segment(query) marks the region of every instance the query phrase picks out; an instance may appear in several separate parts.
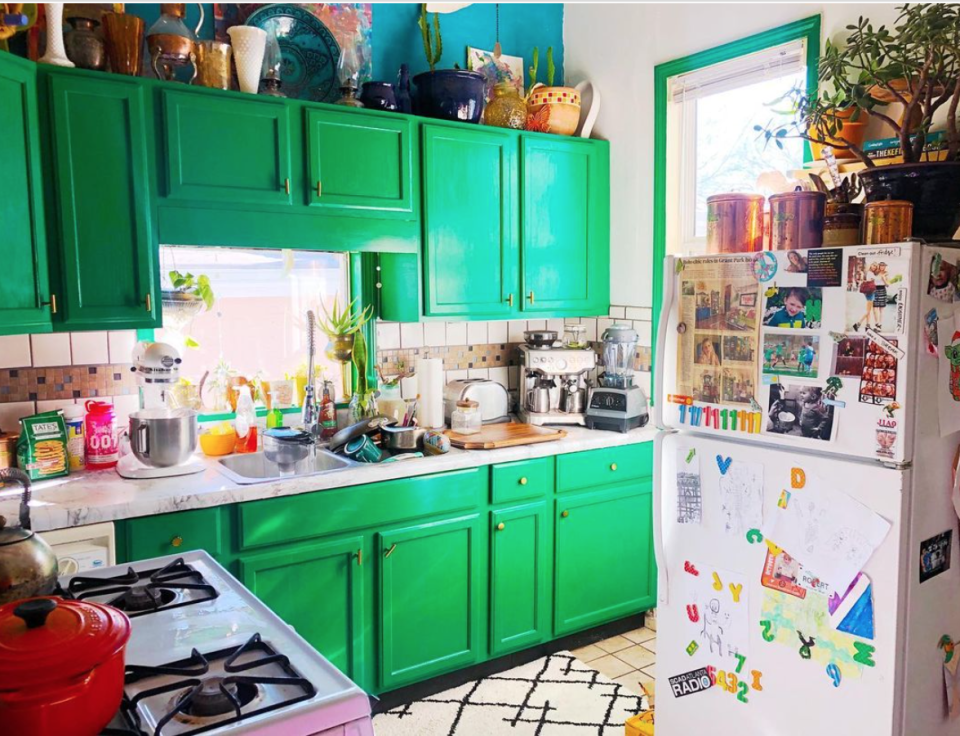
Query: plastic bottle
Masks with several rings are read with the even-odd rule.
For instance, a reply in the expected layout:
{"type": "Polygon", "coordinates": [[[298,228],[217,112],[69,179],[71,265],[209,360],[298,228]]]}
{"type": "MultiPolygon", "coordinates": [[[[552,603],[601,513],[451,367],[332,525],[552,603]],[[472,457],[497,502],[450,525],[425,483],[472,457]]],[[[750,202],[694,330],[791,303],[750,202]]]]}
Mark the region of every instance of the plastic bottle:
{"type": "Polygon", "coordinates": [[[269,429],[282,427],[284,419],[283,414],[279,408],[275,407],[270,411],[268,413],[266,419],[266,427],[269,429]]]}
{"type": "Polygon", "coordinates": [[[75,472],[85,468],[85,447],[84,420],[86,412],[83,405],[72,405],[64,408],[63,413],[67,431],[67,448],[69,468],[70,472],[75,472]]]}
{"type": "Polygon", "coordinates": [[[235,422],[237,434],[237,439],[234,452],[241,453],[249,453],[256,452],[258,444],[257,418],[249,385],[244,385],[239,387],[235,422]]]}
{"type": "Polygon", "coordinates": [[[84,425],[86,465],[88,469],[95,470],[115,467],[119,458],[119,453],[114,406],[110,403],[90,400],[85,403],[86,414],[84,425]]]}

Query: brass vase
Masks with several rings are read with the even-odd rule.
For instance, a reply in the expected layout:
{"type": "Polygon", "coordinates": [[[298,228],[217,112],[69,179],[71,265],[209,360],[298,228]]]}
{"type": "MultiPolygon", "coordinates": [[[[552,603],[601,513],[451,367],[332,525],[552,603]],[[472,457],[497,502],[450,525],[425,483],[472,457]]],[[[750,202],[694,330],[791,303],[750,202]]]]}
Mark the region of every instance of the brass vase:
{"type": "Polygon", "coordinates": [[[135,76],[139,76],[141,67],[141,58],[145,25],[143,19],[137,16],[124,13],[106,12],[102,17],[107,54],[111,69],[113,73],[135,76]]]}
{"type": "Polygon", "coordinates": [[[326,356],[331,360],[341,363],[342,380],[343,390],[343,399],[345,400],[349,398],[351,394],[351,375],[350,366],[352,362],[355,334],[341,335],[331,338],[327,345],[325,352],[326,356]]]}
{"type": "Polygon", "coordinates": [[[197,76],[194,82],[201,86],[225,90],[229,90],[231,85],[231,68],[232,48],[230,44],[211,40],[205,40],[197,43],[197,76]]]}
{"type": "Polygon", "coordinates": [[[527,104],[520,96],[515,86],[509,82],[499,82],[493,88],[492,97],[484,109],[483,118],[484,124],[492,126],[521,130],[525,128],[527,116],[527,104]]]}

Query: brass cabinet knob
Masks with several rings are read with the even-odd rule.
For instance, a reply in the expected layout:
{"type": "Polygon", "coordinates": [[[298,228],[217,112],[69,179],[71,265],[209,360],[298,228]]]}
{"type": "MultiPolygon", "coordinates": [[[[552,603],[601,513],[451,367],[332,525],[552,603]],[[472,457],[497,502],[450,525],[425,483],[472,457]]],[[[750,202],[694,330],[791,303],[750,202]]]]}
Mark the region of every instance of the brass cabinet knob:
{"type": "Polygon", "coordinates": [[[512,292],[508,297],[507,301],[509,306],[512,307],[514,306],[514,295],[512,292]]]}
{"type": "Polygon", "coordinates": [[[521,477],[519,480],[519,484],[522,485],[527,485],[529,480],[525,477],[521,477]]]}
{"type": "Polygon", "coordinates": [[[151,294],[147,293],[145,297],[145,307],[147,312],[152,312],[152,301],[151,294]]]}
{"type": "Polygon", "coordinates": [[[496,527],[498,531],[503,531],[505,528],[505,523],[501,522],[496,527]]]}
{"type": "Polygon", "coordinates": [[[390,546],[390,548],[385,552],[384,557],[385,559],[390,557],[396,549],[397,548],[397,544],[395,543],[390,546]]]}
{"type": "Polygon", "coordinates": [[[322,195],[322,184],[320,180],[317,181],[316,194],[317,198],[320,198],[322,195]]]}
{"type": "Polygon", "coordinates": [[[51,314],[57,314],[57,299],[55,294],[51,294],[49,302],[43,302],[41,306],[50,306],[50,310],[51,314]]]}
{"type": "Polygon", "coordinates": [[[287,195],[291,194],[290,193],[290,180],[289,178],[285,178],[284,183],[284,190],[287,195]]]}
{"type": "Polygon", "coordinates": [[[616,471],[618,467],[616,463],[611,463],[610,468],[611,471],[616,471]]]}
{"type": "Polygon", "coordinates": [[[172,546],[178,548],[183,544],[183,538],[178,535],[172,538],[171,543],[172,546]]]}
{"type": "Polygon", "coordinates": [[[531,305],[535,304],[535,297],[534,292],[532,289],[529,293],[528,298],[531,305]]]}
{"type": "Polygon", "coordinates": [[[564,510],[561,514],[562,518],[566,518],[569,516],[569,512],[568,510],[564,510]]]}
{"type": "Polygon", "coordinates": [[[363,560],[363,550],[359,549],[356,554],[355,557],[356,557],[358,566],[362,566],[363,560]]]}

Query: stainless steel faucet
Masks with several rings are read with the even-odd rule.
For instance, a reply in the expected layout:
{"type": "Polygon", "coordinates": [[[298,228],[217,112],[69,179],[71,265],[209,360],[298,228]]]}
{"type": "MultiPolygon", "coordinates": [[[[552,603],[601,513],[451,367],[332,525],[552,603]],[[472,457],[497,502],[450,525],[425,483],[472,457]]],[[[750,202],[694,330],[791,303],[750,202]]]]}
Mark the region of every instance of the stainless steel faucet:
{"type": "Polygon", "coordinates": [[[303,429],[315,438],[319,437],[322,430],[318,408],[315,396],[314,379],[314,363],[316,347],[316,319],[312,310],[307,310],[307,336],[308,356],[307,379],[304,391],[304,399],[302,409],[302,421],[303,429]]]}

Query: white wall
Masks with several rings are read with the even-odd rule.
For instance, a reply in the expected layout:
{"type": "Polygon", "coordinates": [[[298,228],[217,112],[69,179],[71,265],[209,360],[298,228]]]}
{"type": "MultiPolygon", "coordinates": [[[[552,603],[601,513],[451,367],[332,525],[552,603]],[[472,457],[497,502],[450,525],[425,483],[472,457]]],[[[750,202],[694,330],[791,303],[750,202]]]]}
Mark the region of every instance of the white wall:
{"type": "Polygon", "coordinates": [[[722,3],[628,4],[589,3],[564,5],[565,80],[569,85],[590,78],[602,93],[602,109],[593,136],[611,140],[611,303],[618,305],[652,307],[653,163],[654,121],[654,66],[816,14],[822,14],[822,37],[841,42],[846,36],[845,26],[864,14],[876,23],[891,25],[896,16],[894,4],[819,3],[722,3]]]}

